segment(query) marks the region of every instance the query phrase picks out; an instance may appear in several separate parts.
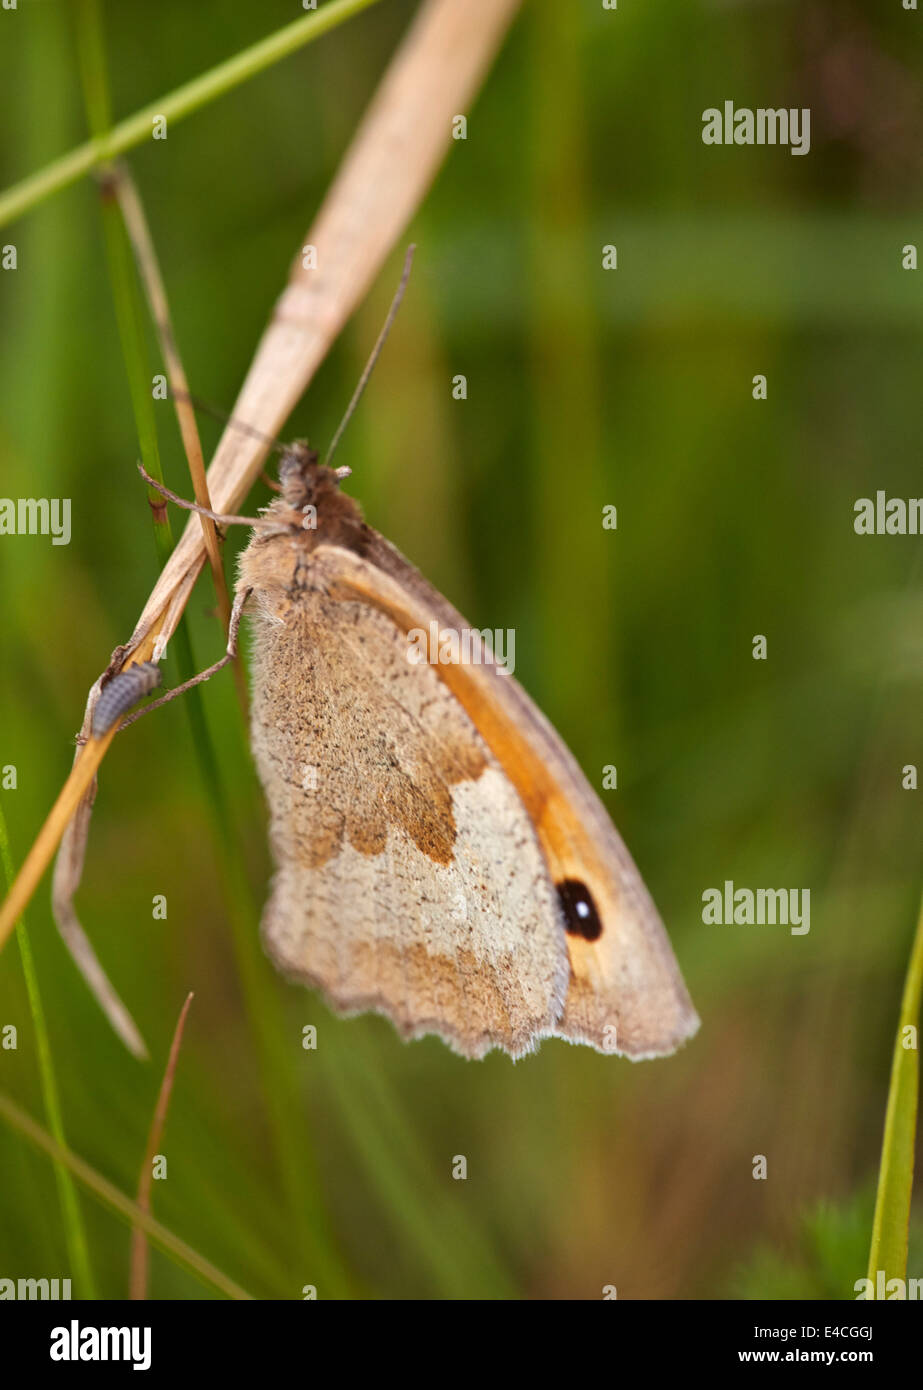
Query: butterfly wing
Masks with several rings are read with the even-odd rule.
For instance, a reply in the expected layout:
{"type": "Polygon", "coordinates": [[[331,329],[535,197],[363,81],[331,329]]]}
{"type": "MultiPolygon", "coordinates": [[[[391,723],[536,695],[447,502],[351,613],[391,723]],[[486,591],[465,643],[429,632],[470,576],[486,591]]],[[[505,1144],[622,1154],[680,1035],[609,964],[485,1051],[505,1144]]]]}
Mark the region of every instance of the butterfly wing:
{"type": "MultiPolygon", "coordinates": [[[[441,663],[433,669],[478,730],[524,806],[557,898],[557,912],[566,942],[570,968],[564,1007],[555,1022],[554,1035],[637,1059],[669,1053],[695,1033],[698,1022],[658,912],[617,830],[562,739],[514,679],[500,668],[482,646],[480,662],[441,663]]],[[[376,606],[405,635],[436,620],[443,629],[468,630],[466,622],[388,542],[376,535],[366,557],[340,549],[330,567],[330,593],[376,606]]]]}
{"type": "Polygon", "coordinates": [[[322,990],[339,1012],[380,1011],[407,1037],[436,1032],[465,1057],[480,1057],[493,1046],[519,1056],[552,1031],[563,1007],[570,972],[553,883],[521,800],[471,719],[431,666],[408,663],[406,636],[386,612],[362,599],[331,596],[350,564],[350,551],[323,546],[312,553],[298,583],[289,582],[290,542],[284,537],[261,544],[262,570],[255,611],[252,744],[270,808],[270,837],[277,868],[261,928],[269,955],[285,973],[322,990]],[[266,582],[272,553],[283,566],[280,585],[266,582]]]}

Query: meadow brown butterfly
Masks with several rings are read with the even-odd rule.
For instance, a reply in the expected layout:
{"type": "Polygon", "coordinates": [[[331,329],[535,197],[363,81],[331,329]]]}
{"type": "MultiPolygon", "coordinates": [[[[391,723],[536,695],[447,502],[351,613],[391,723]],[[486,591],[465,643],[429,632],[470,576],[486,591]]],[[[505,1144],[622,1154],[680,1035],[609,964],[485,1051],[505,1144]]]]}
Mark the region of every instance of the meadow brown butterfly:
{"type": "MultiPolygon", "coordinates": [[[[357,504],[340,489],[349,469],[331,469],[304,443],[285,447],[279,468],[280,494],[259,518],[213,516],[216,520],[255,523],[252,538],[242,557],[226,657],[191,682],[209,677],[231,658],[245,605],[254,625],[251,743],[269,807],[271,843],[276,869],[261,928],[266,950],[283,973],[320,990],[339,1013],[379,1011],[408,1039],[434,1032],[465,1057],[478,1058],[494,1047],[520,1057],[545,1037],[558,1037],[636,1059],[667,1054],[692,1035],[699,1024],[656,909],[625,846],[571,753],[492,648],[388,541],[365,523],[357,504]],[[419,634],[435,634],[429,659],[420,660],[419,634]]],[[[409,271],[409,254],[402,285],[342,424],[352,412],[388,331],[409,271]]],[[[147,476],[146,480],[173,500],[198,511],[147,476]]]]}

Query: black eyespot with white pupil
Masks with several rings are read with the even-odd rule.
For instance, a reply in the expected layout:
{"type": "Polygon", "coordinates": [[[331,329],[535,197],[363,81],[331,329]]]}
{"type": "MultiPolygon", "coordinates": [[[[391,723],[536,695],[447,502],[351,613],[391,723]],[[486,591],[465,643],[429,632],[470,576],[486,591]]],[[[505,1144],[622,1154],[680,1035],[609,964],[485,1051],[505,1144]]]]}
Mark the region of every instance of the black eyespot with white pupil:
{"type": "Polygon", "coordinates": [[[557,884],[557,890],[564,915],[566,931],[572,935],[578,935],[589,941],[596,941],[602,933],[602,924],[592,896],[586,885],[579,880],[567,879],[557,884]]]}

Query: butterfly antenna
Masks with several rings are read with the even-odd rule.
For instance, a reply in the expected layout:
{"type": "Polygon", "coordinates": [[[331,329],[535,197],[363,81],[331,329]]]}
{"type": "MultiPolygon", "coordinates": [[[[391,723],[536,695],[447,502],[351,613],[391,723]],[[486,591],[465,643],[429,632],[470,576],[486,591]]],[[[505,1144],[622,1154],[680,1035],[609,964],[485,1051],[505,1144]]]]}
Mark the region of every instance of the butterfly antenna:
{"type": "Polygon", "coordinates": [[[323,462],[323,466],[327,466],[356,408],[379,357],[396,315],[405,291],[409,278],[416,245],[411,243],[406,254],[402,275],[383,326],[344,415],[335,433],[323,462]]]}

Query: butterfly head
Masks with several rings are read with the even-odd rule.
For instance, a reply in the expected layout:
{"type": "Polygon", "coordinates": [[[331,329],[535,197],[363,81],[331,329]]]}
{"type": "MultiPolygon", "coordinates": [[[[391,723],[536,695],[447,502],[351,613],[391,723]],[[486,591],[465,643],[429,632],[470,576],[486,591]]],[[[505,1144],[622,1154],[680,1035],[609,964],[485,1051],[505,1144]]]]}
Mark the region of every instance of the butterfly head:
{"type": "Polygon", "coordinates": [[[293,509],[299,510],[309,505],[319,506],[326,498],[339,493],[340,482],[351,474],[348,468],[332,469],[319,464],[317,451],[311,448],[306,441],[296,441],[285,450],[279,465],[279,480],[284,501],[293,509]]]}
{"type": "Polygon", "coordinates": [[[300,533],[304,532],[306,543],[312,544],[324,534],[327,538],[344,524],[353,527],[361,524],[361,515],[355,502],[340,491],[341,481],[350,475],[350,468],[330,468],[318,463],[318,453],[304,441],[296,441],[285,449],[278,469],[281,497],[272,510],[280,520],[300,533]]]}

